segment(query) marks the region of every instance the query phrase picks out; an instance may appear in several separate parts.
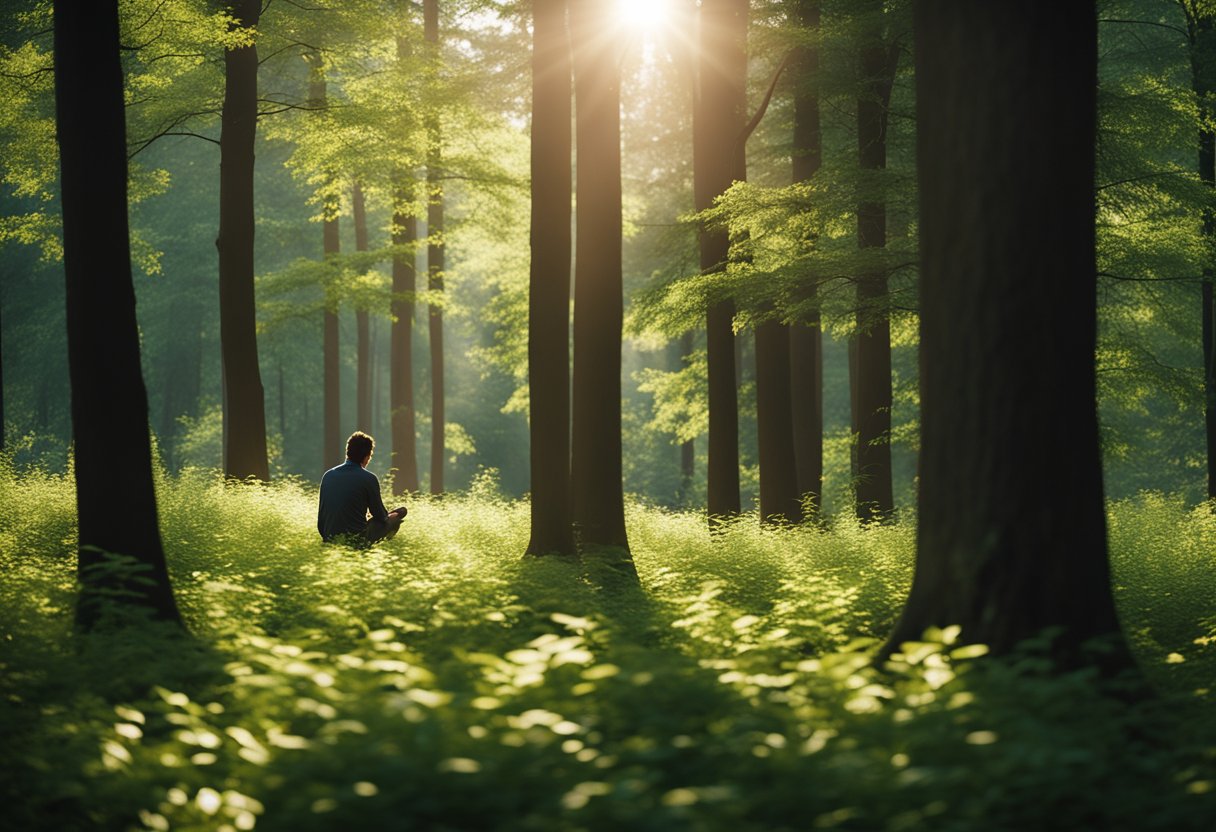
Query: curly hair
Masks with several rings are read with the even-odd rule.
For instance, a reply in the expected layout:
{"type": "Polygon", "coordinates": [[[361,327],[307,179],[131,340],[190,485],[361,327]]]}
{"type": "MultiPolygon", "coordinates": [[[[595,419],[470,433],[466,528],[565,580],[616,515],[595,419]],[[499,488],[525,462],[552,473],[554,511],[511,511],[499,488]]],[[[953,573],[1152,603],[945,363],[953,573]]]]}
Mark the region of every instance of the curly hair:
{"type": "Polygon", "coordinates": [[[346,446],[346,456],[348,460],[352,460],[360,463],[370,455],[374,448],[375,442],[372,436],[362,431],[356,431],[348,438],[346,446]]]}

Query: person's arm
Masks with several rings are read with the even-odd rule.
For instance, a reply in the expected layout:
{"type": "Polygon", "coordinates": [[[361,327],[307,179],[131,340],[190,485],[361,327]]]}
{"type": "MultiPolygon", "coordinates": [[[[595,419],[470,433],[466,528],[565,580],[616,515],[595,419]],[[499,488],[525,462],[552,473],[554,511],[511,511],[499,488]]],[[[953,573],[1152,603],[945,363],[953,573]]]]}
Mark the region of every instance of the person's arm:
{"type": "Polygon", "coordinates": [[[387,521],[388,517],[388,513],[383,502],[381,494],[378,480],[375,476],[369,472],[368,489],[368,507],[373,519],[377,519],[381,521],[387,521]]]}

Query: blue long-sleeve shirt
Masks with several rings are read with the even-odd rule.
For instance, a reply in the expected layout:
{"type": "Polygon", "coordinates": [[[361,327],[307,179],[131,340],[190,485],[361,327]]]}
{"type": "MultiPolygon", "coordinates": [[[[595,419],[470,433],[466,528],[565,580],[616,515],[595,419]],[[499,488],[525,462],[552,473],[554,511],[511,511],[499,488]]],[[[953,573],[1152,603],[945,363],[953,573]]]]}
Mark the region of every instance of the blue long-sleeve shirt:
{"type": "Polygon", "coordinates": [[[321,479],[318,515],[318,530],[322,538],[328,541],[340,535],[362,533],[367,523],[369,510],[372,517],[383,521],[387,519],[387,511],[383,502],[377,477],[352,459],[327,471],[321,479]]]}

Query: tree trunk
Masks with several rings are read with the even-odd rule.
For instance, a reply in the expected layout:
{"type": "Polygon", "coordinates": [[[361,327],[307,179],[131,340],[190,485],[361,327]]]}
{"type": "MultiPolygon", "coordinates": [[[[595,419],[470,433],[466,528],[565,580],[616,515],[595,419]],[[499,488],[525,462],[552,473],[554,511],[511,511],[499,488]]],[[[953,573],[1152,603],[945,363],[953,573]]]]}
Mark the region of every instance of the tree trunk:
{"type": "Polygon", "coordinates": [[[767,321],[756,327],[755,341],[758,452],[759,458],[761,522],[782,521],[793,524],[801,521],[802,515],[798,489],[792,416],[793,410],[791,384],[791,351],[790,328],[779,321],[767,321]]]}
{"type": "MultiPolygon", "coordinates": [[[[369,314],[367,308],[360,303],[356,309],[357,349],[357,425],[359,430],[371,432],[371,395],[369,314]]],[[[367,230],[365,198],[360,184],[356,182],[352,189],[352,210],[356,244],[356,251],[364,252],[368,251],[368,234],[367,230]]]]}
{"type": "Polygon", "coordinates": [[[624,518],[621,447],[621,344],[623,319],[621,185],[618,43],[602,34],[613,26],[612,8],[594,0],[570,0],[570,17],[576,108],[577,182],[573,400],[572,461],[573,513],[583,547],[612,547],[629,555],[624,518]]]}
{"type": "MultiPolygon", "coordinates": [[[[860,520],[875,520],[889,515],[893,509],[890,432],[892,399],[890,360],[890,328],[887,307],[888,280],[885,271],[879,269],[859,275],[857,288],[856,385],[857,470],[856,511],[860,520]]],[[[882,32],[882,0],[868,0],[861,9],[863,31],[860,52],[860,87],[857,108],[859,165],[863,171],[879,171],[886,167],[887,108],[894,69],[882,32]]],[[[858,241],[860,249],[881,248],[886,245],[886,200],[874,186],[866,182],[857,213],[858,241]]]]}
{"type": "MultiPolygon", "coordinates": [[[[738,141],[746,122],[746,60],[747,0],[703,0],[700,9],[700,41],[697,96],[694,105],[694,190],[696,210],[703,211],[745,170],[743,144],[738,141]]],[[[708,404],[709,416],[707,490],[707,507],[711,525],[740,512],[738,418],[735,340],[733,333],[734,304],[728,300],[711,305],[707,317],[708,404]]],[[[730,243],[726,231],[714,229],[699,232],[700,264],[703,274],[724,271],[730,243]]]]}
{"type": "MultiPolygon", "coordinates": [[[[323,440],[321,459],[323,471],[344,458],[338,455],[344,447],[341,424],[338,298],[333,285],[333,275],[327,273],[324,286],[325,306],[323,313],[323,440]]],[[[340,252],[339,206],[331,200],[324,207],[323,232],[323,258],[332,269],[336,269],[336,260],[340,252]]],[[[320,56],[313,54],[309,89],[310,105],[315,108],[327,107],[327,87],[320,56]]]]}
{"type": "Polygon", "coordinates": [[[390,334],[390,403],[392,443],[392,466],[396,471],[393,481],[393,494],[416,493],[419,489],[419,476],[417,462],[413,368],[412,333],[414,314],[413,295],[416,289],[416,273],[413,246],[417,238],[417,222],[413,212],[412,181],[407,174],[401,174],[394,192],[393,245],[408,247],[406,251],[395,254],[392,263],[393,297],[391,303],[392,322],[390,334]]]}
{"type": "MultiPolygon", "coordinates": [[[[1216,87],[1216,15],[1196,2],[1183,2],[1183,11],[1186,16],[1193,87],[1202,119],[1199,134],[1198,170],[1201,181],[1209,189],[1216,190],[1216,134],[1211,127],[1215,112],[1210,98],[1216,87]]],[[[1216,351],[1213,291],[1214,270],[1208,261],[1204,266],[1201,301],[1203,365],[1204,369],[1206,463],[1208,500],[1216,499],[1216,351]]],[[[1210,246],[1216,238],[1216,217],[1208,207],[1202,213],[1202,234],[1210,246]]]]}
{"type": "MultiPolygon", "coordinates": [[[[224,387],[224,418],[227,438],[224,449],[224,468],[227,476],[235,479],[254,478],[269,480],[265,419],[264,393],[260,376],[256,332],[256,314],[254,290],[254,149],[257,113],[257,55],[255,45],[225,51],[225,91],[221,114],[220,163],[220,220],[216,243],[219,257],[220,336],[224,387]]],[[[235,28],[256,28],[261,11],[258,0],[239,0],[231,4],[235,28]]]]}
{"type": "Polygon", "coordinates": [[[571,238],[571,60],[566,18],[566,0],[535,0],[533,7],[533,115],[531,141],[532,208],[530,237],[529,332],[528,344],[531,487],[531,536],[526,552],[533,555],[552,553],[570,555],[575,553],[570,506],[570,414],[569,313],[571,238]]]}
{"type": "MultiPolygon", "coordinates": [[[[444,206],[442,186],[440,182],[442,159],[442,137],[438,111],[433,105],[428,111],[426,128],[427,134],[427,179],[428,201],[427,225],[428,239],[428,290],[440,294],[444,289],[444,206]]],[[[433,303],[429,307],[429,332],[431,367],[432,405],[431,409],[432,427],[430,490],[431,494],[441,494],[444,490],[445,422],[443,332],[442,307],[433,303]]],[[[432,72],[437,76],[440,57],[437,0],[424,0],[424,37],[428,46],[432,72]]]]}
{"type": "MultiPolygon", "coordinates": [[[[822,390],[822,336],[819,311],[816,306],[817,286],[814,275],[805,275],[803,286],[804,296],[814,310],[803,322],[790,328],[792,411],[794,446],[799,494],[808,500],[816,513],[822,506],[823,442],[822,390]]],[[[794,183],[808,182],[820,167],[822,159],[822,141],[819,106],[819,54],[817,46],[798,47],[792,66],[794,73],[794,120],[792,161],[794,183]]],[[[817,37],[820,30],[820,0],[793,0],[791,13],[794,22],[817,37]]]]}
{"type": "Polygon", "coordinates": [[[81,590],[76,610],[76,625],[85,630],[97,623],[107,602],[145,607],[157,618],[180,622],[160,538],[153,478],[146,392],[141,374],[137,321],[129,252],[125,120],[117,2],[110,0],[82,4],[57,1],[54,10],[54,69],[57,129],[60,157],[68,347],[78,520],[78,562],[81,590]],[[137,571],[102,568],[112,554],[132,558],[137,571]]]}
{"type": "Polygon", "coordinates": [[[920,367],[922,444],[916,571],[911,596],[887,649],[919,637],[928,626],[961,625],[964,641],[984,643],[999,654],[1048,628],[1060,628],[1054,642],[1056,657],[1067,666],[1087,660],[1080,646],[1093,637],[1111,637],[1110,667],[1128,660],[1110,590],[1095,396],[1096,295],[1094,161],[1097,39],[1094,3],[964,2],[918,2],[915,6],[921,273],[920,367]]]}

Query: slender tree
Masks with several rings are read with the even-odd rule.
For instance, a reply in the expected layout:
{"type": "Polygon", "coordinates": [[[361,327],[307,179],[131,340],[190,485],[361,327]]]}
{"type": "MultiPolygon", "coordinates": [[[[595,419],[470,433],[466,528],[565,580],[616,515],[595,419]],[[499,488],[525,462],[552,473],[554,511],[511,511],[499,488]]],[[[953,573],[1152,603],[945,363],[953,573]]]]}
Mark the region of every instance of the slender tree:
{"type": "MultiPolygon", "coordinates": [[[[357,355],[357,424],[359,430],[370,431],[372,415],[371,410],[370,339],[369,310],[361,303],[356,305],[357,355]]],[[[352,211],[355,236],[355,247],[357,252],[366,252],[368,248],[368,238],[365,197],[360,183],[355,182],[352,188],[352,211]]]]}
{"type": "Polygon", "coordinates": [[[1112,664],[1126,659],[1110,587],[1095,399],[1096,294],[1094,161],[1097,41],[1094,3],[919,1],[914,10],[921,271],[920,368],[922,443],[916,571],[910,598],[888,648],[921,636],[926,627],[960,624],[966,641],[984,643],[999,653],[1048,628],[1057,628],[1056,656],[1068,665],[1084,658],[1080,645],[1095,636],[1113,637],[1112,664]]]}
{"type": "MultiPolygon", "coordinates": [[[[257,117],[257,48],[252,42],[225,51],[225,89],[221,115],[220,160],[220,219],[216,244],[219,258],[220,334],[222,359],[224,422],[224,469],[227,477],[269,479],[264,398],[258,359],[254,281],[254,147],[257,117]]],[[[238,0],[230,5],[233,31],[256,29],[260,15],[260,0],[238,0]]]]}
{"type": "Polygon", "coordinates": [[[610,547],[629,555],[624,518],[621,447],[621,342],[623,321],[621,180],[619,92],[619,41],[611,5],[593,0],[570,0],[570,24],[575,92],[577,164],[576,175],[576,222],[572,455],[573,513],[583,547],[610,547]]]}
{"type": "Polygon", "coordinates": [[[125,119],[117,2],[109,0],[83,4],[58,0],[54,7],[54,57],[55,103],[60,165],[68,347],[78,520],[78,560],[81,588],[75,621],[85,630],[97,623],[105,598],[122,598],[124,603],[146,607],[159,619],[180,621],[161,544],[153,479],[146,393],[142,377],[129,244],[125,119]],[[102,568],[110,553],[132,557],[139,571],[102,568]],[[122,488],[115,488],[115,476],[121,476],[122,488]]]}
{"type": "MultiPolygon", "coordinates": [[[[1202,0],[1178,0],[1186,19],[1192,86],[1201,115],[1198,141],[1198,170],[1201,181],[1216,194],[1216,131],[1213,126],[1216,116],[1213,100],[1216,88],[1216,10],[1202,0]]],[[[1201,303],[1205,406],[1205,426],[1208,499],[1216,499],[1216,336],[1216,306],[1213,302],[1213,283],[1216,275],[1209,258],[1203,270],[1201,303]]],[[[1209,206],[1202,214],[1202,233],[1209,246],[1216,245],[1216,215],[1209,206]]]]}
{"type": "Polygon", "coordinates": [[[571,237],[571,63],[566,0],[535,0],[533,7],[533,114],[531,138],[531,212],[528,346],[531,485],[531,534],[527,554],[575,553],[570,506],[570,405],[569,318],[571,237]]]}
{"type": "MultiPolygon", "coordinates": [[[[437,99],[433,98],[426,117],[427,147],[427,181],[428,203],[427,220],[428,250],[428,290],[434,294],[444,291],[444,201],[442,183],[442,136],[437,99]]],[[[429,306],[429,333],[431,366],[432,424],[430,493],[438,495],[444,491],[445,429],[445,396],[442,306],[433,302],[429,306]]],[[[437,80],[440,57],[438,0],[423,0],[424,33],[433,80],[437,80]]]]}
{"type": "MultiPolygon", "coordinates": [[[[694,153],[694,198],[697,211],[706,210],[744,168],[744,145],[738,141],[746,120],[746,62],[747,0],[703,0],[700,7],[700,43],[697,90],[694,103],[693,135],[694,153]]],[[[734,304],[728,300],[712,304],[707,317],[708,398],[709,410],[707,493],[707,507],[711,522],[740,513],[737,389],[735,339],[733,332],[734,304]]],[[[730,243],[726,232],[721,229],[704,229],[699,233],[700,267],[705,275],[724,271],[730,243]]]]}
{"type": "Polygon", "coordinates": [[[392,447],[392,466],[397,472],[393,479],[393,491],[398,495],[419,490],[419,478],[417,462],[415,406],[414,399],[412,334],[414,314],[414,294],[416,287],[416,271],[413,246],[417,239],[417,221],[413,211],[412,181],[408,174],[400,174],[394,192],[394,206],[392,241],[394,246],[403,247],[392,258],[392,277],[390,371],[390,400],[392,447]]]}
{"type": "MultiPolygon", "coordinates": [[[[343,445],[341,419],[338,299],[332,286],[333,275],[326,278],[323,319],[323,441],[321,453],[322,469],[328,468],[343,445]]],[[[333,197],[329,197],[324,205],[323,226],[323,257],[334,269],[340,250],[339,206],[333,197]]],[[[310,106],[319,112],[327,108],[327,86],[321,54],[312,51],[309,57],[310,64],[309,97],[310,106]]]]}
{"type": "MultiPolygon", "coordinates": [[[[892,402],[890,324],[886,307],[888,288],[887,273],[880,268],[866,271],[857,278],[857,324],[854,383],[857,474],[856,508],[859,519],[874,520],[889,515],[893,508],[890,435],[892,402]]],[[[859,5],[860,32],[860,88],[857,102],[858,156],[862,171],[881,171],[886,165],[888,108],[898,52],[883,39],[883,0],[867,0],[859,5]]],[[[858,244],[861,249],[881,248],[886,246],[886,204],[880,186],[866,180],[857,213],[858,244]]]]}
{"type": "Polygon", "coordinates": [[[761,522],[781,521],[798,524],[802,518],[801,502],[799,496],[793,426],[791,343],[791,328],[778,320],[767,320],[756,327],[755,346],[760,505],[761,522]]]}
{"type": "MultiPolygon", "coordinates": [[[[816,304],[817,288],[813,275],[807,275],[803,283],[807,307],[813,310],[805,320],[790,329],[792,409],[795,459],[797,468],[798,492],[816,508],[821,507],[823,465],[822,364],[822,335],[819,312],[816,304]]],[[[791,67],[794,75],[793,182],[808,182],[820,167],[822,160],[822,140],[819,105],[819,53],[817,40],[820,32],[820,0],[792,0],[789,16],[809,42],[796,48],[791,67]]]]}
{"type": "MultiPolygon", "coordinates": [[[[416,261],[414,247],[417,241],[417,221],[415,213],[415,184],[412,174],[406,171],[397,171],[393,188],[392,243],[396,249],[392,261],[392,285],[390,345],[390,404],[392,444],[393,490],[396,495],[420,490],[416,443],[416,423],[413,372],[413,352],[414,294],[416,290],[416,261]]],[[[410,54],[408,40],[398,37],[396,45],[398,63],[404,66],[410,54]]]]}

